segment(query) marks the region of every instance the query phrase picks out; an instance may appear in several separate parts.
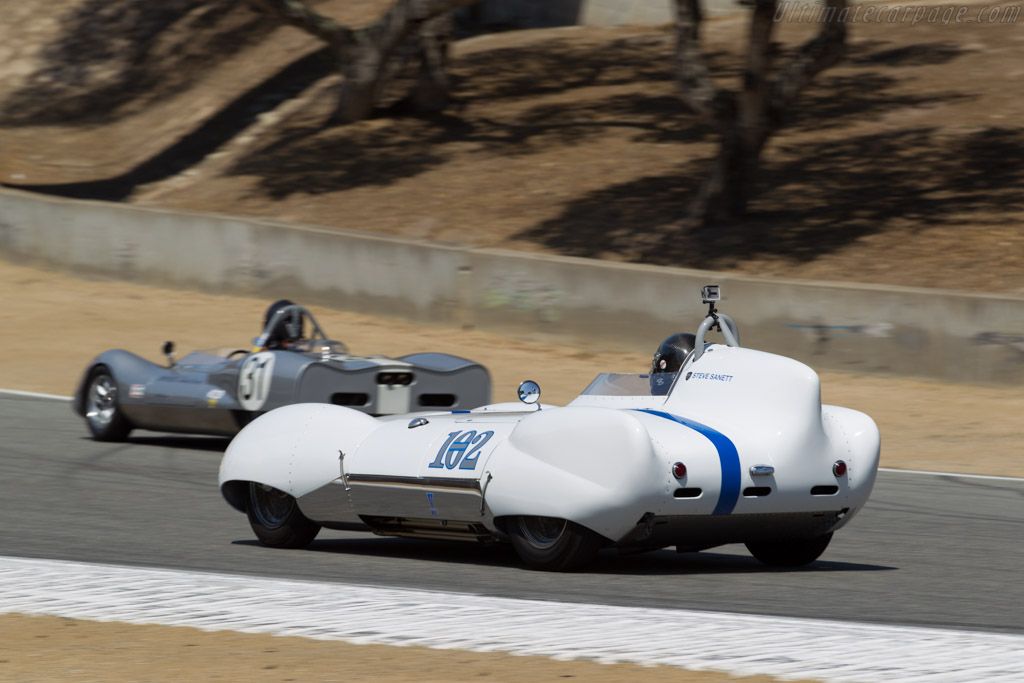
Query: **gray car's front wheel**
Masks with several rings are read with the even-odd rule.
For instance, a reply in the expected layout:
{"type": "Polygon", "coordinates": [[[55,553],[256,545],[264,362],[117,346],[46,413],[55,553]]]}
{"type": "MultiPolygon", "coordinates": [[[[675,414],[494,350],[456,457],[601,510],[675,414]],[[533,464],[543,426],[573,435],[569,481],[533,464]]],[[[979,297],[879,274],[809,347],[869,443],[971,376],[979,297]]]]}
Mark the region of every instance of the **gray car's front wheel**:
{"type": "Polygon", "coordinates": [[[321,527],[303,515],[299,509],[294,497],[275,488],[250,481],[247,505],[247,514],[251,527],[261,543],[270,547],[295,549],[305,547],[315,539],[321,527]]]}
{"type": "Polygon", "coordinates": [[[133,428],[121,411],[117,385],[113,377],[105,367],[100,366],[93,371],[88,380],[85,398],[85,416],[88,427],[96,440],[103,441],[124,441],[133,428]]]}
{"type": "Polygon", "coordinates": [[[768,566],[787,567],[794,567],[806,565],[818,559],[827,547],[832,537],[832,532],[807,540],[775,542],[749,542],[745,544],[747,548],[756,559],[768,566]]]}
{"type": "Polygon", "coordinates": [[[516,552],[524,562],[532,568],[551,571],[573,571],[585,565],[595,558],[600,548],[601,542],[600,536],[592,531],[572,522],[556,518],[532,516],[519,516],[510,520],[507,529],[516,552]]]}

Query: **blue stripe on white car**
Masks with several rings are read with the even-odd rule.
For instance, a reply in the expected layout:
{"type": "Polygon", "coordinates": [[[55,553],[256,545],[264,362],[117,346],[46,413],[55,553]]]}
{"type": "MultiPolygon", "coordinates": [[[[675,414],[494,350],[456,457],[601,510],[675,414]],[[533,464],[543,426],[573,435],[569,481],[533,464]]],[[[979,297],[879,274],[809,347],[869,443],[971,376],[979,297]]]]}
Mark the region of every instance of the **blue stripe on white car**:
{"type": "Polygon", "coordinates": [[[730,514],[734,509],[740,493],[741,477],[741,470],[738,452],[733,442],[723,434],[704,424],[665,412],[647,409],[638,409],[638,412],[643,412],[676,422],[698,432],[710,440],[717,450],[721,466],[722,475],[719,499],[712,513],[714,515],[730,514]]]}

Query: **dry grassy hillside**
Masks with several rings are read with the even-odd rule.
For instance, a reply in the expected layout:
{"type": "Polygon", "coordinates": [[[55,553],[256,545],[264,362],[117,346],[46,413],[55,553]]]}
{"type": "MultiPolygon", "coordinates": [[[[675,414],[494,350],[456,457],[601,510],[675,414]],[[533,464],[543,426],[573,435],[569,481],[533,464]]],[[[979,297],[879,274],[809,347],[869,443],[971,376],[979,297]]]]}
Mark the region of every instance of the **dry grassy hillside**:
{"type": "MultiPolygon", "coordinates": [[[[672,79],[670,27],[572,28],[493,34],[460,41],[453,61],[459,99],[444,116],[418,120],[393,109],[349,127],[329,123],[338,80],[316,42],[293,29],[281,28],[237,0],[59,0],[13,6],[0,29],[0,183],[172,208],[269,216],[325,225],[509,248],[787,276],[1024,293],[1024,123],[1023,18],[1014,23],[852,23],[848,59],[819,78],[766,150],[758,197],[748,222],[710,231],[689,232],[678,222],[715,151],[713,131],[682,110],[672,79]]],[[[745,14],[708,21],[704,38],[713,63],[728,83],[739,69],[745,14]]],[[[317,3],[323,12],[357,24],[375,16],[384,1],[317,3]]],[[[806,22],[778,24],[783,56],[813,29],[806,22]]]]}

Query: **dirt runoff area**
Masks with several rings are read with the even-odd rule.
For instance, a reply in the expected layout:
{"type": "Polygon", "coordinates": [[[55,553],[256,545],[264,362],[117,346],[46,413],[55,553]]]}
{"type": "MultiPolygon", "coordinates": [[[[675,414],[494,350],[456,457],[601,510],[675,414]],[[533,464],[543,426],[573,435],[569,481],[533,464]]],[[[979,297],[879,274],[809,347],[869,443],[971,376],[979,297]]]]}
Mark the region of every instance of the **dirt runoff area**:
{"type": "MultiPolygon", "coordinates": [[[[91,622],[49,617],[4,615],[0,617],[0,679],[16,681],[173,681],[183,680],[320,681],[333,680],[510,681],[576,678],[594,681],[681,681],[685,683],[718,683],[741,680],[725,674],[683,671],[672,668],[557,661],[545,658],[377,646],[190,629],[91,622]]],[[[0,283],[9,330],[0,360],[0,388],[69,395],[89,359],[108,348],[124,348],[158,361],[163,340],[173,339],[181,351],[247,344],[258,332],[267,300],[219,296],[101,280],[78,280],[62,274],[0,262],[0,283]]],[[[1019,428],[1011,416],[1024,415],[1024,391],[828,373],[821,373],[825,401],[860,409],[874,416],[883,434],[882,466],[1024,477],[1024,462],[1019,457],[1019,428]]],[[[431,350],[460,354],[484,363],[492,373],[495,400],[512,400],[517,382],[531,377],[541,383],[545,402],[559,404],[568,401],[602,370],[644,371],[659,340],[631,353],[575,348],[507,338],[483,332],[422,327],[363,315],[311,307],[329,334],[346,342],[354,353],[396,355],[431,350]]]]}
{"type": "Polygon", "coordinates": [[[0,652],[0,679],[22,683],[48,681],[92,683],[96,681],[168,682],[175,681],[286,682],[337,681],[422,682],[485,681],[497,683],[521,683],[525,681],[581,680],[596,683],[619,683],[627,680],[639,683],[769,683],[777,679],[764,676],[736,677],[714,672],[692,672],[664,666],[652,667],[624,664],[609,665],[583,661],[560,661],[549,658],[409,647],[354,645],[343,642],[225,632],[207,632],[185,627],[138,626],[58,618],[0,615],[0,634],[5,646],[0,652]]]}

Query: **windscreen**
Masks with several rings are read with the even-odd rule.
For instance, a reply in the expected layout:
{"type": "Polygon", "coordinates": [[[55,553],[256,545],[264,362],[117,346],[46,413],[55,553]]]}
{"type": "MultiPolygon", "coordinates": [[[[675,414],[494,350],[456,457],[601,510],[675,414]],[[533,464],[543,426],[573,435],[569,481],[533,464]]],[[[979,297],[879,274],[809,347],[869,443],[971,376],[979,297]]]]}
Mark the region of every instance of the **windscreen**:
{"type": "Polygon", "coordinates": [[[287,350],[289,350],[306,353],[310,352],[323,354],[336,355],[346,355],[348,351],[347,347],[341,342],[331,340],[315,339],[310,340],[301,340],[289,346],[287,350]]]}
{"type": "Polygon", "coordinates": [[[606,373],[599,375],[580,395],[603,396],[662,396],[667,395],[678,373],[671,372],[653,374],[638,374],[606,373]]]}

